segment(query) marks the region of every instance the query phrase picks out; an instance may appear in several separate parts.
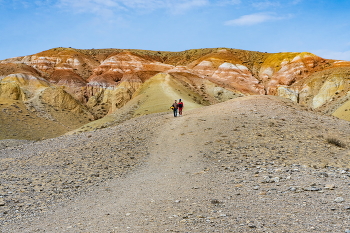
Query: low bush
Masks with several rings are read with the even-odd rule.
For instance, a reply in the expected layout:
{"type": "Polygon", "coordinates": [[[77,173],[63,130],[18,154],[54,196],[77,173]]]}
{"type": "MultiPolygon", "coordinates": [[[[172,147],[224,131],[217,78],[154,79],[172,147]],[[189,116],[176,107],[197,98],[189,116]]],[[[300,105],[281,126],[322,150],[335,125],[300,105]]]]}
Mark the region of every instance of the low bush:
{"type": "Polygon", "coordinates": [[[338,147],[345,148],[347,147],[345,143],[338,139],[333,137],[330,137],[326,139],[328,143],[334,145],[338,147]]]}

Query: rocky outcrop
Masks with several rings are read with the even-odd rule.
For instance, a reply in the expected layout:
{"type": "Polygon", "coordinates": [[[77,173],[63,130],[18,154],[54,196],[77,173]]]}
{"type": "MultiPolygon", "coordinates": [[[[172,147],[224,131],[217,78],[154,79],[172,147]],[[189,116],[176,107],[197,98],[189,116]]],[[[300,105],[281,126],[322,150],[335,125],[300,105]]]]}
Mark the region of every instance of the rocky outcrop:
{"type": "Polygon", "coordinates": [[[0,82],[0,98],[5,99],[15,100],[19,100],[22,98],[23,94],[23,93],[20,88],[19,85],[13,82],[0,82]]]}
{"type": "Polygon", "coordinates": [[[350,89],[349,82],[350,68],[345,66],[339,67],[336,64],[335,67],[319,71],[297,82],[290,86],[284,86],[278,87],[278,95],[292,100],[296,103],[298,103],[311,109],[315,109],[327,114],[332,114],[337,112],[337,116],[340,115],[346,114],[345,112],[341,113],[337,109],[349,101],[349,94],[350,89]]]}
{"type": "Polygon", "coordinates": [[[40,93],[40,97],[43,103],[44,103],[54,108],[66,110],[77,114],[85,112],[88,112],[86,108],[79,102],[61,88],[50,87],[45,89],[40,93]]]}
{"type": "MultiPolygon", "coordinates": [[[[216,69],[210,71],[207,67],[199,71],[204,75],[208,75],[208,72],[202,72],[205,71],[209,71],[209,73],[212,73],[210,78],[208,79],[216,83],[221,84],[227,87],[240,92],[247,94],[265,94],[264,88],[256,78],[252,74],[246,66],[239,64],[233,64],[228,62],[224,62],[216,69]]],[[[210,67],[214,67],[207,61],[203,61],[198,65],[203,68],[206,63],[210,67]]]]}
{"type": "Polygon", "coordinates": [[[259,74],[259,78],[264,84],[268,95],[276,95],[279,86],[290,86],[294,83],[299,81],[307,77],[311,74],[319,70],[326,69],[324,68],[328,65],[325,59],[323,59],[315,55],[308,53],[282,53],[278,54],[273,54],[268,57],[264,62],[261,67],[259,74]]]}
{"type": "Polygon", "coordinates": [[[146,72],[150,71],[158,73],[159,72],[164,72],[172,68],[173,66],[150,60],[145,59],[141,57],[134,55],[130,52],[122,52],[115,55],[112,55],[102,62],[98,67],[94,69],[93,74],[88,80],[89,84],[95,86],[113,87],[118,86],[119,83],[124,76],[125,75],[132,77],[130,74],[134,74],[140,72],[146,72]]]}
{"type": "Polygon", "coordinates": [[[344,79],[343,77],[335,76],[333,77],[329,77],[323,84],[316,95],[314,97],[312,103],[312,108],[316,109],[316,108],[320,107],[329,101],[337,95],[339,94],[346,88],[347,84],[344,79]]]}

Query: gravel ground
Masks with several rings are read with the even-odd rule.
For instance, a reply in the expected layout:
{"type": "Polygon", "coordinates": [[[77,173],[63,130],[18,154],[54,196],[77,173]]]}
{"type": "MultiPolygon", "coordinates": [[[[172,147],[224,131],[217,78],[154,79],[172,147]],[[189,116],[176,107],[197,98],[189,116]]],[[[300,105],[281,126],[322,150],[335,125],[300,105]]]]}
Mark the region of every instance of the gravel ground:
{"type": "Polygon", "coordinates": [[[26,140],[10,139],[3,139],[5,140],[0,140],[0,150],[8,147],[13,147],[18,146],[23,144],[32,143],[36,141],[26,140]]]}
{"type": "Polygon", "coordinates": [[[349,122],[303,110],[287,101],[273,97],[263,96],[252,96],[237,99],[223,103],[186,112],[183,117],[172,118],[171,113],[150,115],[130,120],[116,127],[7,148],[0,150],[1,171],[0,202],[0,231],[5,232],[348,232],[350,228],[350,204],[349,187],[350,183],[349,160],[349,122]]]}

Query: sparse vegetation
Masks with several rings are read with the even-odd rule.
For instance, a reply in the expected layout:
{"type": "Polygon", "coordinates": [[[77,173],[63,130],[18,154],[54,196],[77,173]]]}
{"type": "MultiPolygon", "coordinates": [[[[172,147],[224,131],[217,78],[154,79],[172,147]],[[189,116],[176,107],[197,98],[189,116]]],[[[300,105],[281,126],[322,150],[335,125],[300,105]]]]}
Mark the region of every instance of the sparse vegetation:
{"type": "Polygon", "coordinates": [[[328,143],[334,145],[338,147],[345,148],[347,147],[345,143],[341,141],[341,140],[334,137],[328,137],[326,140],[328,143]]]}

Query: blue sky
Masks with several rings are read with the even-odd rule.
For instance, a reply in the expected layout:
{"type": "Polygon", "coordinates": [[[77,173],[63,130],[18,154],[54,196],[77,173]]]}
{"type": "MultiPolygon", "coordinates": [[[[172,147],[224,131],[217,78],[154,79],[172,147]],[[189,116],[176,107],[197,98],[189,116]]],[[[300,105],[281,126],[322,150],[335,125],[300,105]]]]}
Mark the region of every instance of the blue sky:
{"type": "Polygon", "coordinates": [[[181,51],[189,49],[224,47],[266,52],[311,52],[324,58],[350,60],[350,0],[344,0],[202,0],[0,0],[0,60],[13,57],[33,54],[56,47],[70,47],[82,49],[103,48],[140,49],[162,51],[181,51]]]}

